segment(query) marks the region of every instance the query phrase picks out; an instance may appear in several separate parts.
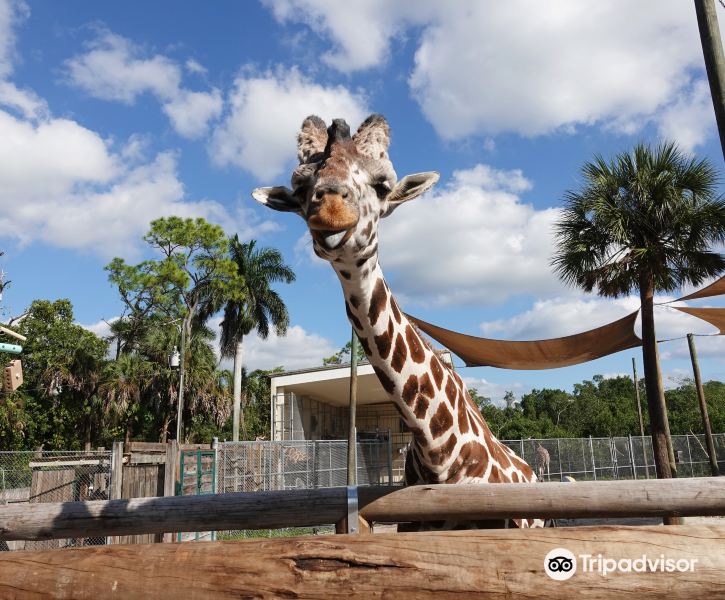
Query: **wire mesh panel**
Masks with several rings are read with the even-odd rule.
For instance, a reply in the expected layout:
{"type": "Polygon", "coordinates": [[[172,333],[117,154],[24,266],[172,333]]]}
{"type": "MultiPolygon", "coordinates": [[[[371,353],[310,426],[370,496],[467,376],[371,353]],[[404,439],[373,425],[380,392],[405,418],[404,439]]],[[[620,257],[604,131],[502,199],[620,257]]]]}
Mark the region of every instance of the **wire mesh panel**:
{"type": "MultiPolygon", "coordinates": [[[[0,504],[24,504],[46,502],[64,502],[108,499],[111,482],[111,453],[106,451],[78,452],[68,451],[31,451],[27,452],[0,452],[0,504]]],[[[41,541],[0,542],[0,549],[26,549],[30,550],[106,544],[106,538],[102,536],[41,541]]]]}

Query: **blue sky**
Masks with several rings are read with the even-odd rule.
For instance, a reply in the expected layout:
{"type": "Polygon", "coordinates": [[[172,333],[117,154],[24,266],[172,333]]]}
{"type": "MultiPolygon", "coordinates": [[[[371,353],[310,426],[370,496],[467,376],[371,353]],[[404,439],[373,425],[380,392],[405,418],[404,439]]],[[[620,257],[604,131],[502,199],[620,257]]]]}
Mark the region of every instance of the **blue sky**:
{"type": "MultiPolygon", "coordinates": [[[[0,0],[0,248],[6,252],[0,263],[11,282],[1,305],[5,316],[21,313],[34,298],[71,298],[78,322],[102,334],[121,308],[102,268],[115,255],[134,262],[146,256],[141,238],[152,219],[165,215],[202,216],[245,238],[279,248],[298,274],[297,283],[280,289],[290,309],[292,326],[286,339],[249,340],[247,352],[250,367],[310,367],[343,345],[350,336],[340,290],[331,268],[313,257],[302,220],[258,207],[249,196],[255,186],[287,183],[294,162],[296,130],[306,114],[346,118],[354,128],[370,112],[384,113],[392,128],[391,158],[398,174],[437,169],[442,176],[436,190],[398,211],[381,226],[381,264],[404,309],[430,322],[475,335],[508,339],[537,339],[567,335],[604,324],[636,309],[637,299],[602,300],[563,286],[550,271],[551,229],[565,192],[578,184],[578,168],[596,153],[608,156],[642,140],[675,139],[683,148],[722,164],[692,3],[675,0],[528,3],[464,0],[459,2],[356,0],[344,3],[322,0],[108,3],[0,0]]],[[[567,369],[527,372],[482,368],[461,370],[468,382],[494,398],[543,386],[565,387],[596,374],[629,373],[635,350],[567,369]]],[[[696,320],[663,308],[656,314],[661,339],[714,331],[696,320]]],[[[663,368],[670,383],[690,373],[685,339],[661,345],[663,368]]],[[[723,379],[722,338],[698,338],[704,378],[723,379]]]]}

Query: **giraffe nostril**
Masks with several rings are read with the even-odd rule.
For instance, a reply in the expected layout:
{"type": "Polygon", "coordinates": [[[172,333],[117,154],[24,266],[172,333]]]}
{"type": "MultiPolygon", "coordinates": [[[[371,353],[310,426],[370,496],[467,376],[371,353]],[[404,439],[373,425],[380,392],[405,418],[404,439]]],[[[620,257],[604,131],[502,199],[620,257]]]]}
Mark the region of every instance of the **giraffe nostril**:
{"type": "Polygon", "coordinates": [[[315,195],[317,199],[322,199],[322,198],[324,195],[324,191],[322,190],[317,190],[317,191],[315,195]]]}
{"type": "Polygon", "coordinates": [[[343,199],[346,199],[348,197],[349,193],[348,191],[343,191],[341,195],[343,199]]]}

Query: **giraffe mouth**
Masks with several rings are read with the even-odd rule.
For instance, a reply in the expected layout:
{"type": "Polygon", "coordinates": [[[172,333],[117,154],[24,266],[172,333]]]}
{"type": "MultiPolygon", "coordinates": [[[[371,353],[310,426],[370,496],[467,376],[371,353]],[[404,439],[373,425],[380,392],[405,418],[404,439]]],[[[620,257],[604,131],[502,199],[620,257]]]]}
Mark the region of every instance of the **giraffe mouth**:
{"type": "Polygon", "coordinates": [[[311,234],[318,243],[330,250],[338,249],[346,243],[352,234],[354,227],[348,229],[338,230],[311,230],[311,234]]]}

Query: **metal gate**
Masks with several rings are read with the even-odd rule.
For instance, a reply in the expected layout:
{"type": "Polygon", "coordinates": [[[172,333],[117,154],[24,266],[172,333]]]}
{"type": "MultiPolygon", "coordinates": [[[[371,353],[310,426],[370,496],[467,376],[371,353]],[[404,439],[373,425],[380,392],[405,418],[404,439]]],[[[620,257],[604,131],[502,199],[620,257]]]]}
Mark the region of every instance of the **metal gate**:
{"type": "MultiPolygon", "coordinates": [[[[179,480],[176,484],[176,495],[194,495],[213,494],[217,492],[217,463],[216,450],[181,450],[180,455],[180,471],[179,480]]],[[[215,540],[217,532],[196,532],[186,533],[179,532],[177,541],[206,540],[215,540]]]]}

